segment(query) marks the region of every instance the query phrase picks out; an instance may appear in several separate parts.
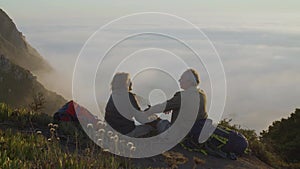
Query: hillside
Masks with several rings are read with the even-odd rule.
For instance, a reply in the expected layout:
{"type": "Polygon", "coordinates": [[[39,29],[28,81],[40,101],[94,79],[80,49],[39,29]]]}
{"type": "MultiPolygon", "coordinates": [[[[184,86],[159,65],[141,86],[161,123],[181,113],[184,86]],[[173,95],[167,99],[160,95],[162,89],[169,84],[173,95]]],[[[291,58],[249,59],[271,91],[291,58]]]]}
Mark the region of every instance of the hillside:
{"type": "Polygon", "coordinates": [[[35,75],[39,75],[45,72],[51,71],[52,69],[51,67],[36,50],[27,43],[24,35],[19,31],[18,30],[15,24],[9,16],[1,9],[0,10],[0,54],[2,54],[6,56],[12,62],[34,73],[35,75]]]}
{"type": "MultiPolygon", "coordinates": [[[[52,118],[48,115],[37,113],[31,113],[26,110],[16,110],[12,111],[7,105],[0,103],[0,168],[6,169],[7,168],[54,168],[77,169],[87,168],[114,169],[134,169],[132,168],[147,169],[170,169],[172,168],[187,169],[197,168],[202,169],[267,169],[271,168],[256,157],[252,155],[247,155],[238,158],[238,160],[223,159],[208,155],[204,155],[198,152],[191,152],[184,149],[179,145],[170,150],[160,155],[148,158],[134,159],[120,157],[107,152],[96,145],[89,139],[78,124],[71,122],[62,122],[57,125],[52,123],[52,118]]],[[[104,130],[106,136],[110,131],[104,130]]],[[[94,129],[100,128],[97,124],[94,129]]],[[[121,145],[122,140],[119,140],[121,145]]]]}
{"type": "Polygon", "coordinates": [[[8,104],[14,107],[23,107],[27,108],[31,106],[32,108],[52,115],[58,108],[66,102],[64,98],[54,92],[49,91],[37,80],[37,76],[45,78],[52,69],[48,62],[42,58],[38,52],[26,42],[25,38],[22,33],[18,31],[16,26],[12,20],[4,11],[0,9],[0,80],[0,101],[8,104]]]}
{"type": "Polygon", "coordinates": [[[44,102],[41,108],[40,106],[40,111],[44,112],[48,114],[53,114],[59,107],[63,105],[66,101],[63,97],[59,95],[54,92],[49,91],[39,82],[38,82],[36,77],[30,71],[23,68],[13,63],[3,55],[0,55],[0,102],[8,103],[10,105],[14,107],[21,107],[28,108],[30,104],[40,101],[44,102]],[[35,101],[33,99],[41,99],[35,101]]]}

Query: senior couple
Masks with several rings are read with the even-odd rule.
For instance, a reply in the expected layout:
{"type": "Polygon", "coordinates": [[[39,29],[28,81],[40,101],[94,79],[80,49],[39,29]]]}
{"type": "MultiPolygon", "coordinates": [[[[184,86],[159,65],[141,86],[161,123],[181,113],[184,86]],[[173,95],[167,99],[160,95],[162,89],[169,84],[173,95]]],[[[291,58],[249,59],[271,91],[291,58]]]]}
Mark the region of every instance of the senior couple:
{"type": "Polygon", "coordinates": [[[187,93],[191,93],[197,96],[197,103],[198,113],[196,117],[195,121],[203,120],[207,118],[206,105],[206,96],[203,90],[199,89],[198,86],[200,83],[200,79],[198,73],[193,69],[187,69],[181,76],[179,80],[180,86],[182,90],[175,93],[173,97],[161,104],[153,105],[149,108],[145,110],[141,110],[140,106],[136,98],[135,94],[131,92],[132,88],[132,83],[130,77],[128,73],[119,73],[115,74],[111,83],[111,88],[112,92],[105,109],[105,119],[108,124],[115,130],[124,135],[132,137],[141,137],[154,130],[157,130],[159,134],[164,131],[171,125],[175,122],[179,114],[180,113],[189,113],[187,112],[180,112],[181,104],[183,97],[181,96],[187,93]],[[171,121],[163,120],[160,119],[154,114],[163,112],[167,114],[167,113],[172,112],[171,121]],[[135,125],[134,119],[142,124],[143,125],[135,125]]]}

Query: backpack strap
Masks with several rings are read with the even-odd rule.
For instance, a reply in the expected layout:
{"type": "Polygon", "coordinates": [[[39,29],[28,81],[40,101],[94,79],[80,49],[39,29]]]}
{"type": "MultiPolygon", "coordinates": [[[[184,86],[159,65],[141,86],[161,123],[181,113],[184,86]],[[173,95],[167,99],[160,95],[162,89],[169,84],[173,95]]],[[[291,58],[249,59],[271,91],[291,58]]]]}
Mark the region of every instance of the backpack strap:
{"type": "Polygon", "coordinates": [[[209,155],[208,154],[205,149],[204,147],[206,146],[204,145],[205,143],[202,144],[196,143],[190,138],[189,137],[185,137],[180,143],[181,147],[191,152],[199,152],[205,155],[209,155]]]}

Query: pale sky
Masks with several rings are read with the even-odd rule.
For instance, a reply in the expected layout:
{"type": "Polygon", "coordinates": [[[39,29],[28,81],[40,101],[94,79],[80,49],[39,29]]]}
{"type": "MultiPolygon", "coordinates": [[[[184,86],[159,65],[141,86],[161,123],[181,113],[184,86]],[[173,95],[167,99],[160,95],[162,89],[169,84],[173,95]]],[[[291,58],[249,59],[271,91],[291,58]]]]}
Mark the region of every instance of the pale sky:
{"type": "MultiPolygon", "coordinates": [[[[165,12],[185,18],[202,29],[217,49],[223,62],[227,80],[227,99],[224,114],[224,118],[232,118],[234,123],[238,123],[243,127],[259,130],[265,129],[270,123],[283,117],[287,117],[296,107],[300,107],[300,78],[298,78],[300,71],[300,1],[296,0],[281,1],[277,0],[251,0],[243,1],[237,0],[215,1],[181,1],[177,0],[167,1],[118,1],[80,0],[68,1],[64,0],[40,1],[29,0],[25,1],[9,0],[0,0],[0,6],[14,21],[20,31],[24,34],[31,45],[37,49],[46,60],[58,71],[59,75],[50,75],[48,81],[44,80],[45,85],[70,99],[71,97],[72,75],[76,58],[87,39],[100,27],[114,19],[137,12],[165,12]],[[56,79],[55,83],[51,82],[56,79]]],[[[209,83],[205,72],[201,72],[203,80],[202,88],[206,89],[209,96],[209,83]]],[[[140,39],[134,47],[138,48],[145,46],[140,39]]],[[[188,30],[185,35],[195,41],[200,39],[193,39],[193,35],[188,30]]],[[[179,26],[173,28],[180,32],[187,31],[179,26]]],[[[111,31],[107,34],[117,36],[116,32],[111,31]]],[[[164,28],[163,22],[158,30],[164,28]]],[[[121,28],[128,32],[126,26],[121,28]]],[[[168,44],[161,46],[168,48],[168,44]]]]}

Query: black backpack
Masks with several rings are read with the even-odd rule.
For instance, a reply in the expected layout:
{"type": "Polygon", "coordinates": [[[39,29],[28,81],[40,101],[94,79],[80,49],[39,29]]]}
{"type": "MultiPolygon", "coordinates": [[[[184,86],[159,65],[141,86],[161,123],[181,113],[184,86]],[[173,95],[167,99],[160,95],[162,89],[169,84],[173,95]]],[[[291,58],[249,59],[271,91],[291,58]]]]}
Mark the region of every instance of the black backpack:
{"type": "MultiPolygon", "coordinates": [[[[201,152],[205,151],[209,154],[220,156],[225,158],[229,158],[235,160],[236,156],[244,154],[248,146],[248,142],[246,138],[240,133],[236,131],[223,127],[219,125],[205,143],[200,144],[198,141],[199,136],[205,123],[205,120],[198,120],[194,125],[186,140],[186,143],[193,146],[194,148],[196,147],[201,150],[201,152]],[[188,138],[191,141],[187,141],[188,138]]],[[[211,124],[212,126],[212,121],[208,119],[211,124]]]]}

